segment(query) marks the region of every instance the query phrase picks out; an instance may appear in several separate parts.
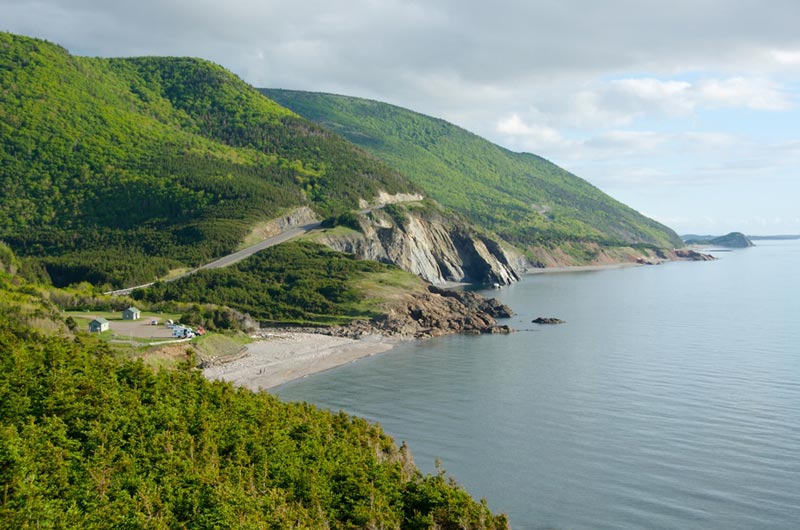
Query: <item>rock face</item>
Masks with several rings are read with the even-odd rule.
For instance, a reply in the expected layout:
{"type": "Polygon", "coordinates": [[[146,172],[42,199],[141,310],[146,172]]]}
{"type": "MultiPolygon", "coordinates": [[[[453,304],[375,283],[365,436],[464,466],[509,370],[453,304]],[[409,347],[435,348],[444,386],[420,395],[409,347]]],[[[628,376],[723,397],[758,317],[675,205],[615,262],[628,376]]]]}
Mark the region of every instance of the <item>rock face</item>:
{"type": "Polygon", "coordinates": [[[253,228],[249,238],[256,239],[263,239],[277,235],[286,230],[295,227],[309,224],[318,221],[317,217],[309,207],[299,207],[278,218],[266,222],[253,228]]]}
{"type": "Polygon", "coordinates": [[[680,249],[674,251],[676,258],[692,261],[714,261],[716,258],[708,254],[701,253],[693,250],[687,249],[680,249]]]}
{"type": "Polygon", "coordinates": [[[411,338],[426,338],[461,332],[474,334],[489,333],[508,333],[513,331],[508,325],[498,325],[496,318],[507,318],[513,315],[512,310],[495,299],[488,299],[474,293],[441,289],[435,286],[429,286],[427,293],[412,293],[385,314],[371,321],[359,321],[345,327],[332,328],[331,332],[336,335],[346,336],[356,338],[377,333],[386,336],[397,336],[411,338]]]}
{"type": "Polygon", "coordinates": [[[491,239],[472,233],[461,224],[435,213],[417,211],[410,209],[400,215],[388,213],[382,210],[376,210],[360,217],[362,232],[353,232],[346,235],[323,233],[318,241],[336,250],[351,253],[362,259],[369,259],[386,263],[392,263],[433,283],[441,285],[447,282],[460,282],[507,285],[520,279],[520,269],[526,262],[522,256],[505,248],[491,239]]]}

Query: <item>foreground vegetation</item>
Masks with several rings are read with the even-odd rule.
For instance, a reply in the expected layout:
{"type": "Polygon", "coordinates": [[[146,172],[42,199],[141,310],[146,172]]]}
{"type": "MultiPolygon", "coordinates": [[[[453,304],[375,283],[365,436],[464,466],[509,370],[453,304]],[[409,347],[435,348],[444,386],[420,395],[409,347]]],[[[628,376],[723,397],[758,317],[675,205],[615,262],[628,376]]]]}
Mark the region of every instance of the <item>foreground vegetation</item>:
{"type": "Polygon", "coordinates": [[[416,470],[405,447],[398,449],[379,427],[341,413],[326,412],[307,404],[286,404],[265,393],[254,393],[202,378],[189,357],[176,369],[154,371],[142,362],[120,358],[105,344],[85,334],[72,335],[49,299],[49,289],[27,280],[21,273],[24,264],[0,243],[0,501],[0,528],[210,528],[319,528],[498,529],[508,527],[504,516],[493,516],[484,503],[478,503],[441,472],[424,477],[416,470]]]}
{"type": "Polygon", "coordinates": [[[583,180],[536,155],[511,152],[444,121],[380,102],[330,94],[264,89],[263,93],[308,119],[313,120],[365,148],[416,183],[442,204],[459,212],[479,226],[489,229],[523,249],[535,246],[558,246],[568,242],[589,242],[612,246],[644,245],[669,248],[683,245],[673,231],[618,202],[583,180]]]}
{"type": "Polygon", "coordinates": [[[391,193],[417,190],[405,178],[338,136],[276,104],[226,70],[207,61],[183,58],[106,59],[74,57],[61,47],[35,39],[0,32],[0,188],[0,237],[20,254],[38,258],[55,284],[61,286],[81,281],[116,287],[146,283],[176,267],[199,265],[236,248],[255,223],[277,217],[289,208],[308,204],[323,218],[358,208],[360,198],[372,199],[381,190],[391,193]]]}

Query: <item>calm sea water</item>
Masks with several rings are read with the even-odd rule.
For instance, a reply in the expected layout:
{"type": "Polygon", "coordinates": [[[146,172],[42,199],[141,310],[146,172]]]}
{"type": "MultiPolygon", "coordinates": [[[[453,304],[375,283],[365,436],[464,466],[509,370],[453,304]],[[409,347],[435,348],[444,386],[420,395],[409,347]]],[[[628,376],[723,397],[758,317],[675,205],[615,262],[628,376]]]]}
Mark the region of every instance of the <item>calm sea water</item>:
{"type": "Polygon", "coordinates": [[[508,513],[514,529],[800,529],[800,241],[761,241],[756,248],[718,253],[719,262],[680,263],[594,272],[530,276],[517,285],[492,293],[518,312],[508,323],[524,331],[508,336],[457,336],[403,345],[390,352],[284,386],[275,391],[284,399],[308,401],[333,410],[342,409],[378,422],[399,442],[406,439],[422,471],[433,472],[435,459],[476,497],[485,497],[493,510],[508,513]],[[567,319],[567,325],[541,327],[529,322],[538,315],[567,319]]]}

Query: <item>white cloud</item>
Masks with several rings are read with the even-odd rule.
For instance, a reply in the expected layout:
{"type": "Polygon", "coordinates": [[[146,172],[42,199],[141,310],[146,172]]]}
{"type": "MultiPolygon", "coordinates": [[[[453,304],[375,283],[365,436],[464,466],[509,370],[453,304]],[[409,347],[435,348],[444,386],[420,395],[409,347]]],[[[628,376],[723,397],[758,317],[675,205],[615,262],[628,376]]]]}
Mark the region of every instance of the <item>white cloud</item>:
{"type": "Polygon", "coordinates": [[[584,147],[602,157],[617,156],[640,156],[647,152],[652,152],[669,140],[670,136],[650,131],[617,130],[603,133],[583,142],[584,147]]]}
{"type": "Polygon", "coordinates": [[[628,78],[611,81],[607,90],[611,94],[616,94],[630,98],[649,107],[654,106],[679,112],[691,111],[694,106],[691,96],[692,84],[684,81],[662,80],[651,78],[628,78]]]}
{"type": "Polygon", "coordinates": [[[703,80],[694,87],[695,97],[699,103],[711,106],[748,108],[756,110],[775,111],[787,110],[793,107],[785,91],[776,83],[763,79],[749,79],[742,77],[735,77],[721,80],[713,79],[703,80]]]}
{"type": "MultiPolygon", "coordinates": [[[[688,129],[694,128],[693,120],[707,111],[727,111],[748,110],[777,113],[796,109],[797,95],[784,85],[761,78],[736,77],[718,78],[708,76],[695,81],[634,77],[582,83],[567,79],[532,85],[516,90],[508,88],[493,92],[473,90],[459,90],[457,84],[451,84],[445,94],[464,103],[474,102],[473,107],[484,108],[488,114],[494,109],[501,115],[514,116],[523,122],[564,132],[569,131],[571,136],[585,136],[603,131],[623,129],[636,129],[637,122],[644,121],[682,120],[688,129]]],[[[488,118],[479,113],[463,125],[482,131],[479,120],[488,118]]],[[[524,131],[517,131],[514,136],[520,136],[524,131]]],[[[508,133],[496,128],[493,132],[508,133]]]]}
{"type": "Polygon", "coordinates": [[[800,49],[779,49],[777,50],[770,50],[767,55],[775,62],[781,65],[787,65],[791,66],[800,65],[800,49]]]}
{"type": "Polygon", "coordinates": [[[500,121],[497,126],[498,132],[514,136],[528,135],[531,134],[532,130],[531,126],[525,124],[517,114],[513,114],[508,118],[500,121]]]}
{"type": "Polygon", "coordinates": [[[732,134],[720,132],[698,132],[691,131],[680,134],[688,146],[694,146],[703,150],[703,151],[727,149],[739,147],[745,141],[741,138],[732,134]]]}
{"type": "MultiPolygon", "coordinates": [[[[662,80],[654,78],[629,78],[614,80],[596,87],[593,99],[608,107],[607,112],[615,112],[631,122],[637,116],[659,113],[669,116],[681,117],[704,109],[735,108],[769,111],[781,111],[790,109],[794,106],[787,90],[779,84],[762,78],[750,78],[739,76],[721,79],[713,78],[704,78],[694,82],[678,80],[662,80]]],[[[576,108],[582,108],[581,101],[586,98],[585,90],[575,95],[576,108]]]]}
{"type": "Polygon", "coordinates": [[[513,114],[507,118],[500,120],[496,126],[496,131],[509,139],[509,143],[523,150],[538,152],[562,152],[573,147],[574,143],[561,135],[556,129],[543,125],[525,123],[517,114],[513,114]]]}

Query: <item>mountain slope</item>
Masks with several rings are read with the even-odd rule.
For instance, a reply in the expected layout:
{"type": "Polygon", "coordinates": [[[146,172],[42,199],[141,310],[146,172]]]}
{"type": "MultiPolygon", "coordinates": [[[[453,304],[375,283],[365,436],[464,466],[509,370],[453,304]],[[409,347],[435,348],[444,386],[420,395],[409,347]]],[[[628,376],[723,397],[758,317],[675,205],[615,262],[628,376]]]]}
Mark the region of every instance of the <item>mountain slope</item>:
{"type": "Polygon", "coordinates": [[[395,171],[342,138],[276,104],[223,68],[203,60],[182,58],[97,59],[72,56],[61,47],[35,39],[0,32],[0,237],[22,255],[40,256],[56,284],[82,280],[118,286],[151,280],[173,267],[199,264],[235,248],[257,222],[277,217],[292,207],[308,205],[321,216],[349,211],[383,193],[417,192],[418,188],[395,171]]]}
{"type": "Polygon", "coordinates": [[[264,94],[301,115],[338,133],[368,150],[407,176],[443,205],[453,208],[475,223],[492,230],[505,239],[523,248],[558,246],[566,242],[589,242],[612,246],[642,245],[669,248],[682,245],[680,238],[671,230],[613,199],[583,180],[536,155],[508,151],[449,123],[388,104],[357,98],[326,94],[262,88],[264,94]]]}

